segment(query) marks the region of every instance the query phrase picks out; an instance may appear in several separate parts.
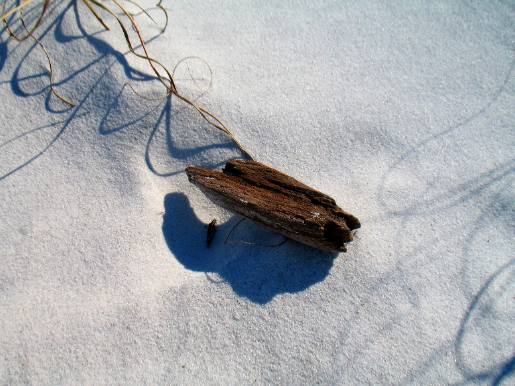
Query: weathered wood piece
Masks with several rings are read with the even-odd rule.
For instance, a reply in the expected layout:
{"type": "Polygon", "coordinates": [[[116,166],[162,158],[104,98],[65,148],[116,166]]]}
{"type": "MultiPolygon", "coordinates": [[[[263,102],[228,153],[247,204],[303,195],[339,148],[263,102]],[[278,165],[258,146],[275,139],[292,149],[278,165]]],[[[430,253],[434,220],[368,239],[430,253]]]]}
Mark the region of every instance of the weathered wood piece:
{"type": "Polygon", "coordinates": [[[360,227],[359,220],[336,205],[334,199],[272,168],[255,161],[232,160],[228,162],[222,172],[191,166],[186,169],[189,181],[195,184],[214,202],[249,219],[289,238],[325,251],[346,251],[345,243],[353,240],[352,231],[360,227]]]}

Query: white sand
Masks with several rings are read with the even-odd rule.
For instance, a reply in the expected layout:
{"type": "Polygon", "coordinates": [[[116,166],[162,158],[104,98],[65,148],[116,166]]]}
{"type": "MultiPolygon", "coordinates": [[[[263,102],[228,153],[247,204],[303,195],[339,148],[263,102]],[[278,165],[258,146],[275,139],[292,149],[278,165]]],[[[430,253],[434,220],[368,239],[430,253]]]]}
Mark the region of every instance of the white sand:
{"type": "MultiPolygon", "coordinates": [[[[100,29],[81,7],[81,32],[73,8],[59,7],[43,27],[45,44],[58,64],[56,75],[61,93],[80,103],[76,109],[55,113],[64,106],[48,95],[45,56],[29,42],[22,45],[0,42],[0,384],[353,384],[515,384],[515,212],[514,208],[515,76],[514,66],[515,10],[513,1],[369,2],[275,2],[280,5],[226,1],[199,2],[169,1],[171,29],[148,45],[155,56],[172,67],[183,57],[200,55],[213,69],[213,85],[200,101],[225,120],[257,158],[329,194],[363,221],[356,241],[333,261],[318,251],[290,242],[276,249],[223,244],[223,238],[236,219],[207,200],[195,187],[189,184],[183,170],[189,164],[216,168],[239,154],[225,138],[206,126],[194,112],[173,101],[171,107],[144,101],[125,88],[129,65],[115,52],[126,47],[118,32],[82,36],[100,29]],[[204,248],[205,224],[215,217],[223,224],[211,249],[204,248]]],[[[198,96],[206,84],[189,80],[185,63],[178,68],[178,83],[187,95],[198,96]]],[[[239,227],[234,238],[267,241],[270,237],[249,224],[239,227]]],[[[148,97],[162,91],[154,82],[133,80],[134,86],[148,97]]],[[[209,73],[202,61],[190,61],[190,69],[202,78],[209,73]]],[[[158,30],[144,22],[152,35],[158,30]]],[[[131,58],[131,65],[147,68],[131,58]]]]}

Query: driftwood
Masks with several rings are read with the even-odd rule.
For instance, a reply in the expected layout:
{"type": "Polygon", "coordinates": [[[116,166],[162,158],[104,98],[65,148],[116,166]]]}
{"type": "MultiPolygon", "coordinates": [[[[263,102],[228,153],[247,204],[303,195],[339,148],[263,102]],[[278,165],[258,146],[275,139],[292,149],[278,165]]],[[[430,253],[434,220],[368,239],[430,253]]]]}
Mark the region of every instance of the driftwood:
{"type": "Polygon", "coordinates": [[[302,183],[287,175],[260,163],[253,161],[232,160],[228,162],[222,172],[191,166],[186,169],[189,181],[195,184],[212,200],[216,203],[286,237],[325,251],[346,251],[345,243],[353,240],[352,231],[360,227],[360,223],[357,218],[338,207],[332,198],[302,183]]]}

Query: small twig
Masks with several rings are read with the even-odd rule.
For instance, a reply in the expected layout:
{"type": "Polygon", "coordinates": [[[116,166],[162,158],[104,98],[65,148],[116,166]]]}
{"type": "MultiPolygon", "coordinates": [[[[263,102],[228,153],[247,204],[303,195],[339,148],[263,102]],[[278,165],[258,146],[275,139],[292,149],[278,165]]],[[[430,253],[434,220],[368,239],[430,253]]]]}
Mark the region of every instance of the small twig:
{"type": "Polygon", "coordinates": [[[213,219],[208,225],[207,229],[207,233],[206,242],[208,248],[209,248],[215,236],[217,229],[217,225],[216,227],[217,222],[216,219],[213,219]]]}

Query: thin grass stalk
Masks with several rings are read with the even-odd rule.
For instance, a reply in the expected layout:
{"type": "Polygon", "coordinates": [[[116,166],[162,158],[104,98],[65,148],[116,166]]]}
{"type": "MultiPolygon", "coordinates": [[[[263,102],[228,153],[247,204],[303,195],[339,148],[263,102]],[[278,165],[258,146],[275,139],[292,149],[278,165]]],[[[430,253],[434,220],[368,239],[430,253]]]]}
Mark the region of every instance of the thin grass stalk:
{"type": "MultiPolygon", "coordinates": [[[[163,84],[167,91],[167,95],[173,95],[188,105],[194,108],[209,125],[221,131],[231,139],[234,144],[238,147],[245,157],[250,159],[254,159],[250,153],[237,139],[228,127],[218,118],[203,107],[181,94],[176,87],[173,76],[167,68],[159,61],[151,57],[145,43],[142,32],[135,18],[137,15],[130,12],[117,0],[110,0],[121,12],[129,21],[138,38],[139,44],[143,51],[143,54],[137,52],[135,47],[131,41],[129,31],[119,16],[109,7],[105,3],[98,0],[81,0],[93,16],[106,30],[110,30],[109,25],[95,8],[96,7],[112,16],[119,25],[128,46],[130,52],[137,57],[147,61],[152,71],[158,80],[163,84]],[[158,68],[164,71],[165,75],[162,75],[158,68]]],[[[23,10],[36,0],[24,0],[21,4],[6,12],[0,17],[4,22],[11,37],[18,42],[20,42],[30,37],[41,47],[45,54],[49,63],[50,83],[50,90],[56,97],[71,107],[75,105],[55,91],[53,79],[53,68],[49,53],[39,39],[35,37],[34,33],[40,25],[49,6],[51,0],[42,0],[42,11],[35,23],[30,29],[26,27],[21,15],[23,10]],[[11,30],[8,20],[10,16],[20,13],[20,17],[15,21],[20,20],[22,24],[27,32],[27,36],[19,37],[11,30]]],[[[161,32],[164,32],[169,22],[168,12],[162,4],[162,0],[160,0],[155,7],[162,10],[165,16],[165,24],[161,32]]],[[[137,6],[141,12],[155,22],[149,12],[132,0],[125,0],[130,3],[137,6]]],[[[138,95],[139,95],[134,89],[131,85],[131,89],[138,95]]],[[[3,12],[5,9],[5,2],[4,5],[3,12]]]]}

